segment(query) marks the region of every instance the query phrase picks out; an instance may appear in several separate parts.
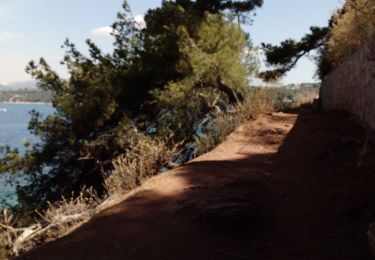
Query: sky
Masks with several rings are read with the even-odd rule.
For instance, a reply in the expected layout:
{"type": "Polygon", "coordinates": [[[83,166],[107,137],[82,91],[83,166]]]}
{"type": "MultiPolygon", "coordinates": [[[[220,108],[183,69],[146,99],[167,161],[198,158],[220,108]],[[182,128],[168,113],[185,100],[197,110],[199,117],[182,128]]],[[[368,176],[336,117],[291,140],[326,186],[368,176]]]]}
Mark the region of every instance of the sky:
{"type": "MultiPolygon", "coordinates": [[[[54,69],[65,76],[64,68],[59,64],[64,54],[61,46],[65,39],[69,38],[84,54],[87,49],[84,42],[88,37],[95,42],[105,51],[111,51],[112,39],[108,32],[108,27],[115,21],[117,12],[121,10],[122,0],[0,0],[0,83],[29,80],[31,79],[29,75],[25,73],[25,67],[30,60],[36,60],[40,57],[44,57],[54,69]]],[[[342,4],[342,0],[265,0],[262,8],[258,9],[252,25],[245,28],[250,34],[256,46],[263,42],[275,44],[288,38],[300,39],[308,30],[310,26],[325,26],[333,11],[342,4]]],[[[316,70],[315,63],[305,58],[298,63],[296,68],[283,79],[284,84],[317,81],[313,78],[316,70]]],[[[162,0],[127,0],[135,18],[140,21],[148,9],[160,6],[162,0]]]]}

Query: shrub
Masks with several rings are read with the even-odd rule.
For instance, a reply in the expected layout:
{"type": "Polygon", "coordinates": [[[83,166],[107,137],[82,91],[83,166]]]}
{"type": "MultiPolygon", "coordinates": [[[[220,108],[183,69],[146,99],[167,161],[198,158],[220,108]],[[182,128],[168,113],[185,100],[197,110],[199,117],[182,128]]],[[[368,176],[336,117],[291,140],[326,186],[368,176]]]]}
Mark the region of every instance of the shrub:
{"type": "Polygon", "coordinates": [[[323,76],[343,62],[346,57],[350,55],[365,43],[365,42],[374,40],[375,20],[375,1],[363,0],[347,0],[342,9],[333,16],[331,27],[332,26],[325,48],[321,55],[319,67],[319,71],[322,77],[323,76]]]}
{"type": "Polygon", "coordinates": [[[127,152],[119,156],[113,160],[113,169],[110,175],[105,178],[105,187],[109,195],[117,194],[121,194],[131,190],[138,186],[146,179],[156,174],[168,161],[170,157],[170,152],[164,142],[156,138],[155,139],[142,133],[137,133],[137,138],[135,138],[134,142],[127,152]]]}

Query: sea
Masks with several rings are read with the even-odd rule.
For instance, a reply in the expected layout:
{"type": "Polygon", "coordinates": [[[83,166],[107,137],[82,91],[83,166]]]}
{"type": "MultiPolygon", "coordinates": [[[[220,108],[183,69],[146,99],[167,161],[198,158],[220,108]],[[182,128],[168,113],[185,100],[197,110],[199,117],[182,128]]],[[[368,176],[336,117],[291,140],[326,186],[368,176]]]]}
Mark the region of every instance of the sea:
{"type": "MultiPolygon", "coordinates": [[[[38,141],[28,130],[28,124],[31,118],[30,111],[35,110],[41,113],[41,115],[45,117],[54,112],[54,108],[48,104],[26,103],[0,103],[0,146],[8,145],[13,148],[18,148],[21,153],[24,153],[23,142],[28,141],[34,143],[38,141]]],[[[9,174],[0,174],[0,208],[11,205],[15,205],[17,201],[15,183],[10,181],[9,174]]],[[[19,183],[25,183],[21,175],[18,178],[19,183]]]]}

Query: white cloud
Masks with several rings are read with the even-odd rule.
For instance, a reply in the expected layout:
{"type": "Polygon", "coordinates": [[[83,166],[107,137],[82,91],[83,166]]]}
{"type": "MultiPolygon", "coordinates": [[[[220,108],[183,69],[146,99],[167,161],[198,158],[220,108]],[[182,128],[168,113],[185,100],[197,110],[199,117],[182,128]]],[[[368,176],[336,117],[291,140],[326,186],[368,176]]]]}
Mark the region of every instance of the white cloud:
{"type": "Polygon", "coordinates": [[[138,28],[141,29],[145,28],[146,26],[145,19],[144,21],[144,16],[142,15],[136,15],[135,17],[134,15],[134,20],[136,23],[138,28]]]}
{"type": "MultiPolygon", "coordinates": [[[[103,38],[107,38],[111,37],[113,33],[116,33],[112,27],[108,26],[103,26],[105,27],[100,27],[90,30],[90,34],[94,37],[103,38]]],[[[134,15],[134,20],[138,29],[142,29],[146,27],[146,24],[143,15],[136,15],[135,17],[134,15]]]]}
{"type": "Polygon", "coordinates": [[[114,31],[112,27],[106,26],[108,27],[103,27],[95,28],[90,31],[90,34],[95,37],[107,38],[112,36],[111,35],[114,31]]]}
{"type": "Polygon", "coordinates": [[[9,32],[5,31],[0,31],[0,43],[1,43],[14,37],[15,35],[9,32]]]}

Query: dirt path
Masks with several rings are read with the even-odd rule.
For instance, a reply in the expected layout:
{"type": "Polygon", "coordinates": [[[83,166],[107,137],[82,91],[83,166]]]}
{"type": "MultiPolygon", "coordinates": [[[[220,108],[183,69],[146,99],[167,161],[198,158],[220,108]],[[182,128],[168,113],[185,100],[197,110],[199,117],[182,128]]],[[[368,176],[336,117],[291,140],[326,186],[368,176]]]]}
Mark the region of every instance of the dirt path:
{"type": "Polygon", "coordinates": [[[296,113],[277,113],[262,116],[259,120],[242,126],[215,150],[169,173],[155,177],[142,186],[135,194],[116,206],[105,211],[67,237],[45,245],[25,255],[20,259],[307,259],[371,259],[366,237],[367,224],[375,219],[375,175],[356,168],[358,150],[363,133],[348,116],[337,114],[322,115],[308,111],[300,111],[296,113]]]}

